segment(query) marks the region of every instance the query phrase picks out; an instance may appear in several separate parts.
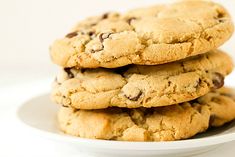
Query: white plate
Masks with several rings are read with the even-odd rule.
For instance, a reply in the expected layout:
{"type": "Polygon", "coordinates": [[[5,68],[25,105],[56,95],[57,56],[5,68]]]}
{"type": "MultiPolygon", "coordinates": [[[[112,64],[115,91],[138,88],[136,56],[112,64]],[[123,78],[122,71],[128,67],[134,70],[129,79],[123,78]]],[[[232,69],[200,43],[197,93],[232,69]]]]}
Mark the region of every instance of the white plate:
{"type": "Polygon", "coordinates": [[[198,135],[192,139],[170,142],[127,142],[115,141],[97,140],[87,139],[69,136],[64,134],[59,131],[56,122],[56,113],[59,106],[52,103],[49,98],[49,94],[45,94],[43,95],[39,95],[29,100],[20,106],[17,112],[18,117],[20,121],[21,121],[25,128],[29,128],[35,133],[40,136],[46,137],[50,139],[63,142],[68,144],[78,150],[84,151],[88,153],[103,156],[136,156],[184,156],[197,154],[205,152],[210,150],[224,143],[235,140],[235,121],[221,128],[213,129],[205,133],[198,135]]]}

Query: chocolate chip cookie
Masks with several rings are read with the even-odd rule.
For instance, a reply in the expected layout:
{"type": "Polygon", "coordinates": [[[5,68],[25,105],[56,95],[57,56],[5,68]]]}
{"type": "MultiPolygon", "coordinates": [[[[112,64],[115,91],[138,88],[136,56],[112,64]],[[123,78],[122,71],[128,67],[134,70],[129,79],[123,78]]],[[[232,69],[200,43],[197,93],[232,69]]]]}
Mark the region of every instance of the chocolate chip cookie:
{"type": "Polygon", "coordinates": [[[71,106],[78,109],[101,109],[111,107],[119,107],[130,108],[145,107],[149,108],[154,107],[171,105],[191,100],[199,97],[214,89],[217,89],[223,86],[224,82],[224,77],[232,71],[233,65],[230,57],[226,54],[219,50],[214,50],[207,53],[191,57],[178,61],[166,64],[150,66],[135,65],[131,65],[113,69],[106,69],[102,68],[92,69],[85,69],[65,68],[60,72],[55,81],[52,93],[52,99],[57,103],[66,106],[71,106]]]}
{"type": "Polygon", "coordinates": [[[109,68],[114,68],[124,66],[129,64],[154,65],[171,62],[192,56],[204,53],[218,47],[230,38],[233,31],[233,25],[230,16],[224,8],[218,4],[212,2],[200,1],[185,1],[167,5],[159,5],[152,7],[136,9],[123,14],[115,13],[107,13],[101,16],[92,17],[80,22],[76,25],[72,31],[63,38],[55,41],[50,48],[50,54],[53,62],[63,67],[92,68],[102,67],[109,68]]]}
{"type": "Polygon", "coordinates": [[[59,125],[62,131],[68,134],[86,138],[129,141],[170,141],[190,138],[191,137],[198,133],[206,131],[210,127],[217,127],[222,125],[227,122],[232,121],[235,117],[235,96],[234,92],[226,88],[222,88],[222,89],[211,92],[195,100],[175,105],[146,109],[148,108],[129,109],[111,108],[100,110],[78,110],[67,107],[61,107],[58,116],[59,125]]]}

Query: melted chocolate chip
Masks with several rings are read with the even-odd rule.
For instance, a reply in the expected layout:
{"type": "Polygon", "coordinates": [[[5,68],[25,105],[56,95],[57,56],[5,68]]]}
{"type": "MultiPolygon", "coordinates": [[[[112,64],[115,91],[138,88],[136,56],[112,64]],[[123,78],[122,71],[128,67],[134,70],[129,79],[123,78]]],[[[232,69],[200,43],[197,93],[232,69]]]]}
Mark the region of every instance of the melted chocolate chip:
{"type": "Polygon", "coordinates": [[[95,36],[95,32],[90,30],[90,31],[83,30],[82,32],[81,30],[81,35],[87,35],[91,37],[95,36]]]}
{"type": "Polygon", "coordinates": [[[97,52],[93,49],[91,49],[90,53],[94,53],[97,52]]]}
{"type": "Polygon", "coordinates": [[[78,35],[78,33],[76,32],[72,32],[66,35],[67,38],[72,38],[78,35]]]}
{"type": "Polygon", "coordinates": [[[142,91],[139,90],[138,94],[137,94],[133,96],[127,96],[125,94],[125,98],[126,97],[130,100],[133,101],[137,101],[140,97],[142,95],[142,91]]]}
{"type": "Polygon", "coordinates": [[[95,32],[88,32],[88,36],[89,35],[91,39],[94,39],[96,36],[95,32]]]}
{"type": "Polygon", "coordinates": [[[218,18],[218,22],[222,23],[226,21],[225,20],[224,18],[218,18]]]}
{"type": "Polygon", "coordinates": [[[217,18],[221,18],[225,16],[224,15],[222,12],[219,12],[217,16],[217,18]]]}
{"type": "Polygon", "coordinates": [[[130,25],[132,21],[138,19],[136,17],[132,17],[128,19],[127,18],[127,23],[130,25]]]}
{"type": "Polygon", "coordinates": [[[68,75],[69,78],[74,78],[74,74],[71,72],[71,68],[64,68],[64,70],[68,75]]]}
{"type": "Polygon", "coordinates": [[[109,38],[109,36],[113,33],[102,33],[98,36],[100,41],[101,42],[105,41],[103,40],[109,38]]]}
{"type": "Polygon", "coordinates": [[[217,72],[216,71],[213,75],[213,79],[212,82],[213,80],[214,89],[216,89],[221,88],[224,84],[224,76],[221,74],[217,72]]]}
{"type": "Polygon", "coordinates": [[[102,44],[100,47],[94,48],[90,50],[90,53],[95,53],[99,51],[103,50],[104,46],[102,44]]]}
{"type": "Polygon", "coordinates": [[[87,35],[91,36],[95,34],[96,33],[91,31],[87,33],[89,34],[87,35]]]}
{"type": "Polygon", "coordinates": [[[68,108],[68,106],[63,104],[62,106],[68,108]]]}
{"type": "Polygon", "coordinates": [[[102,19],[107,19],[109,15],[109,13],[106,13],[102,15],[102,19]]]}

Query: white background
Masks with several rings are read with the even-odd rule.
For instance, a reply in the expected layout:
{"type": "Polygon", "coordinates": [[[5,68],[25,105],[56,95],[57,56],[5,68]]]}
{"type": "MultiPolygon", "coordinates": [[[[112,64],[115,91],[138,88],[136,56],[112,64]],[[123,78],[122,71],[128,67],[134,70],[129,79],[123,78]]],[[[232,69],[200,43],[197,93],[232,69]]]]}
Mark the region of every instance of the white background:
{"type": "MultiPolygon", "coordinates": [[[[29,97],[29,95],[24,95],[24,91],[28,89],[25,83],[36,81],[46,78],[52,80],[56,73],[57,67],[51,63],[48,53],[48,49],[53,40],[64,36],[77,21],[88,16],[109,11],[124,11],[130,8],[143,6],[164,1],[150,0],[65,0],[0,0],[0,87],[0,143],[0,157],[11,156],[48,156],[62,156],[69,155],[70,151],[61,149],[62,148],[54,143],[26,135],[21,131],[16,128],[15,120],[13,116],[15,108],[19,105],[22,98],[29,97]]],[[[233,143],[208,154],[205,156],[221,156],[221,154],[227,153],[227,156],[233,156],[235,152],[232,148],[235,144],[233,143]]],[[[234,19],[235,16],[235,0],[215,0],[221,3],[230,11],[234,19]]],[[[235,41],[235,35],[222,48],[232,55],[235,59],[234,47],[235,41]]],[[[49,83],[40,85],[41,86],[48,86],[49,83]]]]}

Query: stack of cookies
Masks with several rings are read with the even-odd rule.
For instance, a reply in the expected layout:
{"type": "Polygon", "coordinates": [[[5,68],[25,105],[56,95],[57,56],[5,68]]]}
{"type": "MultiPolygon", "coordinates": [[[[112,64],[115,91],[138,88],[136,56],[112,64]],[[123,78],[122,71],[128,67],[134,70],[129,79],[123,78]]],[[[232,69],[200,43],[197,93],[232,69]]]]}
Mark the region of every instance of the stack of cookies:
{"type": "Polygon", "coordinates": [[[227,11],[220,5],[212,2],[200,1],[185,1],[172,4],[151,6],[152,7],[135,9],[122,14],[116,13],[107,13],[100,16],[92,17],[80,22],[62,39],[57,40],[51,45],[50,54],[53,62],[63,67],[56,78],[53,88],[52,97],[55,102],[62,105],[58,115],[58,124],[62,131],[68,134],[80,137],[111,140],[138,141],[165,141],[187,139],[212,127],[219,127],[235,118],[235,94],[232,89],[223,87],[224,83],[224,77],[232,72],[233,64],[231,58],[225,53],[220,50],[216,49],[229,39],[233,31],[233,24],[227,11]]]}

